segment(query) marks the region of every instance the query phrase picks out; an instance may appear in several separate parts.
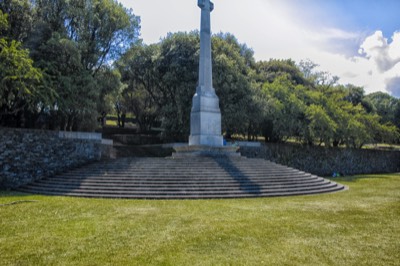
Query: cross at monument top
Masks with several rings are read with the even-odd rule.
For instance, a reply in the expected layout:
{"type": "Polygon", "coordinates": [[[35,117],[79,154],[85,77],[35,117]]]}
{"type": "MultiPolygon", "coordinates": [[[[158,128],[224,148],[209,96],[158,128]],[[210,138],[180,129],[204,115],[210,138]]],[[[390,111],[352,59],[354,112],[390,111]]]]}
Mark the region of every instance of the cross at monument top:
{"type": "Polygon", "coordinates": [[[214,4],[209,0],[198,0],[198,5],[201,9],[205,8],[206,9],[209,7],[210,12],[213,11],[214,7],[214,4]]]}

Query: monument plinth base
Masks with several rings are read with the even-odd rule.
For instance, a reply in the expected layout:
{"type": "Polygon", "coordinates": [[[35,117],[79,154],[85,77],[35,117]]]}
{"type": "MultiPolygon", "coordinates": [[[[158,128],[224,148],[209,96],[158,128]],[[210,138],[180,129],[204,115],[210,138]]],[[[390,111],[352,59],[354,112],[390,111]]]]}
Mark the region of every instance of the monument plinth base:
{"type": "Polygon", "coordinates": [[[216,147],[200,145],[188,146],[190,145],[186,145],[182,146],[174,146],[173,148],[175,151],[172,155],[173,158],[192,157],[232,157],[230,156],[236,157],[240,157],[241,155],[238,151],[239,147],[235,146],[226,146],[216,147]]]}
{"type": "Polygon", "coordinates": [[[193,135],[189,136],[189,145],[192,146],[202,146],[223,147],[223,136],[221,135],[193,135]]]}
{"type": "MultiPolygon", "coordinates": [[[[189,141],[189,146],[210,146],[223,147],[223,137],[221,133],[221,115],[219,107],[219,101],[217,96],[213,93],[213,89],[209,89],[205,94],[200,93],[196,93],[193,97],[193,104],[191,114],[191,123],[189,141]]],[[[198,87],[197,90],[200,91],[204,88],[198,87]]]]}

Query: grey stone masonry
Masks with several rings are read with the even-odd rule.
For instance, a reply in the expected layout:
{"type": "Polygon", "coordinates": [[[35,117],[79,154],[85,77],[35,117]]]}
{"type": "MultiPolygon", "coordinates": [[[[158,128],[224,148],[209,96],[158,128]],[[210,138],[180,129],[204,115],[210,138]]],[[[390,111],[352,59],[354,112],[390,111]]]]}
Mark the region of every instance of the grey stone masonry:
{"type": "Polygon", "coordinates": [[[101,134],[91,133],[78,133],[36,130],[5,128],[0,128],[0,188],[5,189],[14,188],[42,178],[50,176],[87,163],[100,160],[104,152],[109,145],[102,145],[101,134]]]}
{"type": "Polygon", "coordinates": [[[200,49],[199,78],[199,83],[192,101],[191,119],[189,143],[190,146],[202,146],[200,145],[218,147],[223,146],[223,138],[221,132],[221,115],[219,105],[219,100],[212,85],[212,68],[211,45],[211,18],[210,14],[214,7],[213,3],[208,0],[198,0],[198,5],[201,9],[200,49]]]}
{"type": "Polygon", "coordinates": [[[303,146],[299,145],[266,143],[258,147],[244,146],[240,146],[240,151],[243,156],[250,158],[261,158],[291,167],[320,176],[331,176],[335,172],[344,175],[369,174],[380,173],[393,173],[400,172],[400,151],[390,151],[363,149],[328,148],[312,146],[303,146]]]}

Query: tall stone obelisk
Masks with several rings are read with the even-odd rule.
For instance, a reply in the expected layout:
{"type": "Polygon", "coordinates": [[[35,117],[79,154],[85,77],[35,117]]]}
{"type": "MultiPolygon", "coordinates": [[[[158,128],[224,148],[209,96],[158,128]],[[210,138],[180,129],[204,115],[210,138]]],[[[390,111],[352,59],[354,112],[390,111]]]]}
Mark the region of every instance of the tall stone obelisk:
{"type": "Polygon", "coordinates": [[[213,87],[212,78],[211,36],[211,25],[210,14],[214,7],[213,3],[208,0],[198,0],[198,5],[201,9],[200,49],[199,78],[199,83],[192,101],[191,119],[189,143],[189,146],[207,146],[218,147],[223,146],[223,138],[221,134],[221,115],[219,105],[219,100],[213,87]]]}

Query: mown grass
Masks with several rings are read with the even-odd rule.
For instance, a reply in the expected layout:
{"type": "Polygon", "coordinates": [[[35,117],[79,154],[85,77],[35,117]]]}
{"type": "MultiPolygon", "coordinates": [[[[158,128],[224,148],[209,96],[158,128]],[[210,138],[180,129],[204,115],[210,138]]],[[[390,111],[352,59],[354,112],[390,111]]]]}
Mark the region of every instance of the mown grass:
{"type": "Polygon", "coordinates": [[[400,174],[374,175],[343,178],[338,181],[350,187],[349,191],[324,195],[272,198],[221,200],[172,200],[168,201],[88,199],[31,195],[0,191],[0,265],[400,265],[400,174]],[[1,205],[16,201],[25,201],[12,205],[1,205]]]}

